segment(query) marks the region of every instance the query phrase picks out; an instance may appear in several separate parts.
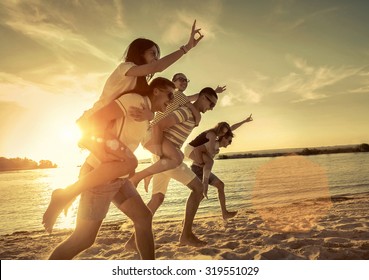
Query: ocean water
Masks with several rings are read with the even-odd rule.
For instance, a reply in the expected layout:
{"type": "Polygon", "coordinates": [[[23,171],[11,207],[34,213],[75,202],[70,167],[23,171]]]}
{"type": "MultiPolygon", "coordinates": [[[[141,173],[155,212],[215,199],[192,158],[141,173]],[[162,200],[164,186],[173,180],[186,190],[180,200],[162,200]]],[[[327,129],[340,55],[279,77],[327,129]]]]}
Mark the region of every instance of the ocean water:
{"type": "MultiPolygon", "coordinates": [[[[284,205],[301,201],[345,195],[352,195],[369,192],[369,153],[352,153],[311,156],[307,157],[295,156],[272,158],[232,159],[215,161],[213,172],[224,182],[228,209],[233,210],[248,208],[260,208],[284,205]]],[[[33,231],[42,229],[41,220],[50,198],[53,189],[64,187],[76,180],[79,168],[58,168],[54,169],[16,171],[0,172],[0,235],[9,234],[18,231],[33,231]]],[[[154,220],[182,220],[189,189],[177,182],[172,180],[164,203],[155,215],[154,220]]],[[[215,187],[209,186],[208,199],[204,199],[201,204],[196,218],[200,220],[202,216],[217,216],[222,217],[215,187]]],[[[78,205],[77,199],[72,206],[67,217],[61,214],[54,228],[73,228],[75,224],[75,218],[78,205]]],[[[123,223],[131,222],[112,204],[105,221],[119,221],[123,223]]],[[[150,197],[140,184],[138,189],[146,203],[150,197]]],[[[141,164],[138,169],[144,168],[148,164],[141,164]]]]}

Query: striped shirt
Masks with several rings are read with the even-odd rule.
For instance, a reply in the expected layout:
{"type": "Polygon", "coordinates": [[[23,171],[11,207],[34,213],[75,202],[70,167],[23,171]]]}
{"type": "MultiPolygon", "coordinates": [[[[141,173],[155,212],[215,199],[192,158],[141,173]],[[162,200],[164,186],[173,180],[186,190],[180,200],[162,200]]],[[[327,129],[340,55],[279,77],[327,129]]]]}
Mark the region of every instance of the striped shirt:
{"type": "Polygon", "coordinates": [[[165,138],[172,142],[176,147],[180,149],[196,125],[194,117],[190,109],[185,106],[181,106],[170,114],[176,118],[177,124],[169,128],[163,132],[165,138]]]}
{"type": "Polygon", "coordinates": [[[151,126],[154,125],[167,116],[175,110],[189,102],[189,100],[188,98],[183,92],[179,91],[175,91],[174,94],[174,99],[167,107],[165,111],[166,112],[157,112],[152,122],[151,121],[151,126]]]}

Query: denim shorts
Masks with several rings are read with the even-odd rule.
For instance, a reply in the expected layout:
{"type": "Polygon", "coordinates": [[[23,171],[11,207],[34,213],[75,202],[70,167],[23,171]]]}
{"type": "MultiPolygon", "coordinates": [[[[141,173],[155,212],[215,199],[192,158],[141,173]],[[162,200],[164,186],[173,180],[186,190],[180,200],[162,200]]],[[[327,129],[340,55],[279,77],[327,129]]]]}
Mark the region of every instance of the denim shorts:
{"type": "Polygon", "coordinates": [[[129,198],[139,195],[136,189],[131,182],[127,179],[121,179],[119,178],[107,184],[96,187],[86,191],[81,194],[78,211],[78,217],[83,219],[96,221],[100,221],[105,218],[110,206],[111,201],[118,207],[125,201],[129,198]]]}

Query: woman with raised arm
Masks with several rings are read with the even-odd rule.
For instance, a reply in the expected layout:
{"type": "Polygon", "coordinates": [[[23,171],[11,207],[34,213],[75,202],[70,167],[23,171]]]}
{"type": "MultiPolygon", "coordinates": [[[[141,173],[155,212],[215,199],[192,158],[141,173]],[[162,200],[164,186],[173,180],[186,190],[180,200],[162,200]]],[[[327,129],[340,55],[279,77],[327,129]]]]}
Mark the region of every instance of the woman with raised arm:
{"type": "MultiPolygon", "coordinates": [[[[126,174],[133,173],[136,166],[135,163],[131,169],[129,164],[137,162],[129,148],[116,137],[104,134],[112,127],[106,127],[105,123],[103,129],[97,123],[96,116],[102,115],[101,112],[115,100],[127,93],[137,93],[144,96],[153,91],[149,86],[147,82],[153,75],[154,73],[161,72],[174,63],[198,44],[203,37],[200,32],[200,29],[196,29],[196,19],[192,26],[190,37],[187,43],[172,53],[160,59],[160,50],[158,45],[151,40],[139,38],[133,41],[129,46],[126,52],[125,61],[118,65],[106,82],[102,94],[99,99],[90,110],[86,111],[77,122],[82,131],[82,136],[79,145],[88,149],[101,163],[105,163],[109,162],[114,163],[118,166],[124,166],[124,168],[115,172],[108,172],[99,180],[94,183],[90,180],[80,180],[64,189],[59,189],[54,191],[49,205],[43,216],[43,223],[47,231],[51,232],[56,219],[64,208],[67,208],[71,201],[83,191],[90,189],[108,182],[126,174]]],[[[152,120],[154,114],[150,107],[143,102],[139,104],[144,109],[140,115],[135,112],[125,107],[126,113],[136,121],[152,120]]],[[[168,88],[158,88],[159,92],[168,88]]]]}

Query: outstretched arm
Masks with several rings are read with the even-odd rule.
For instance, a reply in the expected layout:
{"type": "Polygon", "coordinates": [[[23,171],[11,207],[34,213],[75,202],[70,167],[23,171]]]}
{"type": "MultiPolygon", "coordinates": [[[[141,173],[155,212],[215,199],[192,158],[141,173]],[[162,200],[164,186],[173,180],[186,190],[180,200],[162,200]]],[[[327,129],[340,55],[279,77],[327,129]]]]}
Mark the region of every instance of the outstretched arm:
{"type": "Polygon", "coordinates": [[[242,124],[253,121],[252,114],[250,114],[250,116],[244,120],[235,124],[234,123],[231,127],[232,132],[233,131],[241,126],[242,124]]]}
{"type": "Polygon", "coordinates": [[[193,48],[196,47],[199,42],[204,36],[200,32],[201,28],[196,29],[196,20],[195,20],[192,27],[189,40],[186,45],[182,46],[179,50],[175,51],[168,55],[158,60],[148,64],[140,65],[135,66],[129,69],[126,74],[128,76],[145,76],[149,74],[153,74],[164,70],[181,58],[182,56],[193,48]],[[195,35],[198,34],[198,36],[195,35]]]}

